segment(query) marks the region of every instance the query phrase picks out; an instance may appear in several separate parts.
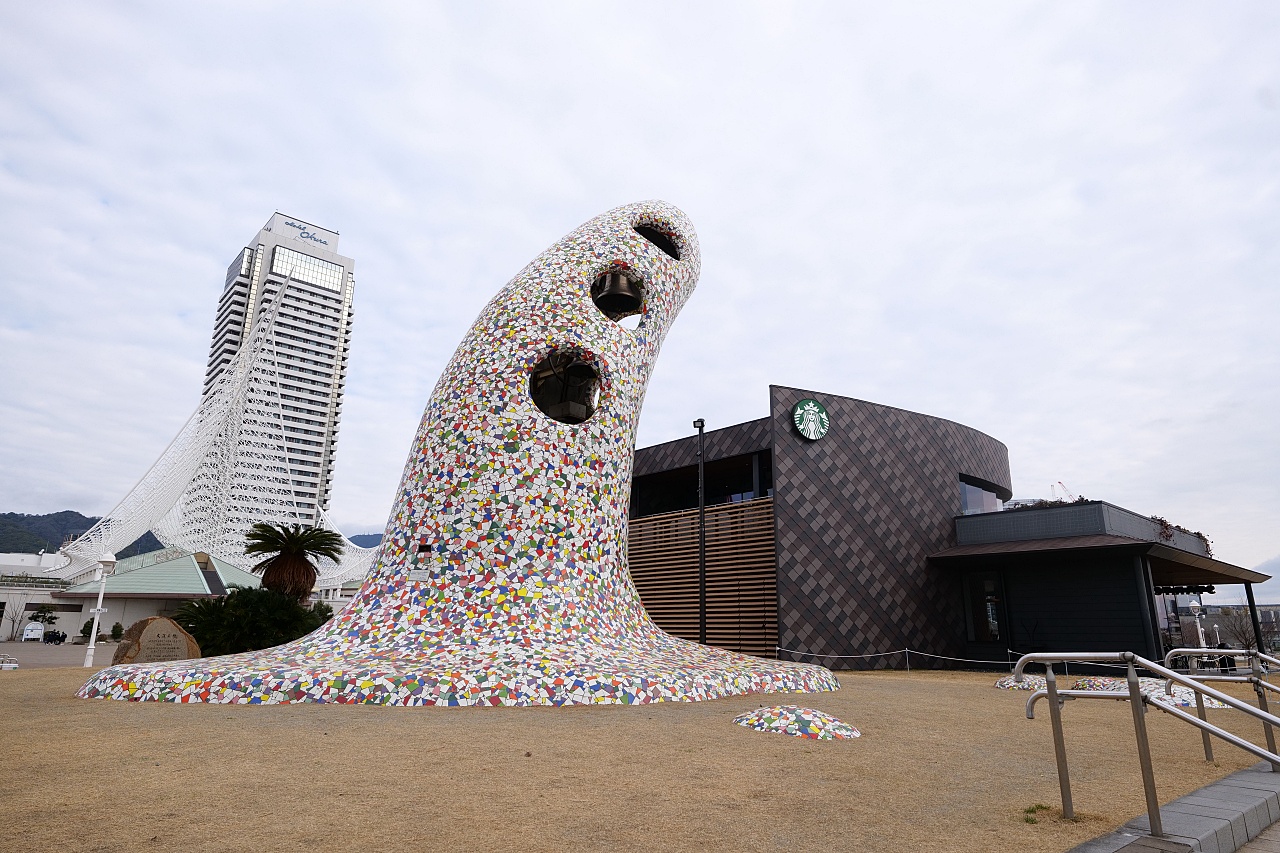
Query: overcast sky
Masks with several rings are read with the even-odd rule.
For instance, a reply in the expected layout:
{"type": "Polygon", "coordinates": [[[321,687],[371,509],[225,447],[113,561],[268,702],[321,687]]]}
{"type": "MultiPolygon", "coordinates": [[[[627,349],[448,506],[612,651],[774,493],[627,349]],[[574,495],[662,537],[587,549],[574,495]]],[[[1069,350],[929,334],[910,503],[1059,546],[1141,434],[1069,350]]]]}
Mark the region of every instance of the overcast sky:
{"type": "Polygon", "coordinates": [[[695,416],[716,427],[766,415],[768,383],[805,387],[946,417],[983,430],[1008,444],[1016,497],[1048,497],[1050,483],[1208,533],[1220,558],[1280,574],[1280,5],[1270,3],[606,4],[42,3],[0,5],[0,512],[108,511],[146,470],[196,406],[225,268],[276,209],[341,232],[340,252],[356,259],[355,328],[331,514],[348,534],[382,530],[415,426],[438,374],[487,298],[539,252],[586,219],[622,203],[661,197],[689,213],[703,245],[703,279],[670,335],[651,384],[639,434],[642,446],[686,435],[695,416]]]}

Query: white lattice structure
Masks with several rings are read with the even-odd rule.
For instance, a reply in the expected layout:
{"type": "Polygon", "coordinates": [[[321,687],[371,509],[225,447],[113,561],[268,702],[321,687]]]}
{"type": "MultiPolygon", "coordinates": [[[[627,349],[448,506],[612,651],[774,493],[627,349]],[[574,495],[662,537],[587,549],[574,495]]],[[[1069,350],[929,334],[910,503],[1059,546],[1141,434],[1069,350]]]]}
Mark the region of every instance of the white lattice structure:
{"type": "MultiPolygon", "coordinates": [[[[93,571],[99,556],[121,550],[150,529],[165,546],[203,552],[243,567],[245,533],[255,522],[310,523],[310,512],[300,512],[295,503],[285,441],[275,343],[275,322],[283,296],[291,284],[287,280],[281,288],[268,294],[247,346],[243,346],[172,442],[123,500],[87,532],[60,550],[70,560],[53,571],[71,580],[93,571]]],[[[322,577],[349,580],[362,576],[372,563],[376,549],[364,549],[347,542],[343,562],[320,565],[322,577]]]]}

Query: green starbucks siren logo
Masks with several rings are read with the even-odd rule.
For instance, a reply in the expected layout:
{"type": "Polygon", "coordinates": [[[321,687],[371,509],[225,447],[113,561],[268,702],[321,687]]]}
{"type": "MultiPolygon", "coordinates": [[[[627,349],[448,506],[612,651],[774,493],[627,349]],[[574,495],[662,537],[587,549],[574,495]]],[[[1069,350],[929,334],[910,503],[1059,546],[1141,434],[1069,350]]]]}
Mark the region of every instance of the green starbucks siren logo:
{"type": "Polygon", "coordinates": [[[825,408],[817,401],[813,399],[803,399],[793,407],[793,421],[799,433],[808,440],[817,440],[823,438],[829,430],[829,416],[825,408]]]}

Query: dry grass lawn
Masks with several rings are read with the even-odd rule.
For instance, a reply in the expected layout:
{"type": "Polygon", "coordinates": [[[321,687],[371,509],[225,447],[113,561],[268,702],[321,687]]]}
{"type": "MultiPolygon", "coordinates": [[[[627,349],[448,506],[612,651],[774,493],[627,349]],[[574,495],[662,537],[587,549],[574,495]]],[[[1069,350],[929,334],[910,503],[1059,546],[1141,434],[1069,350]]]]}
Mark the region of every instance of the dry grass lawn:
{"type": "MultiPolygon", "coordinates": [[[[519,850],[1062,851],[1121,824],[1144,809],[1128,704],[1098,701],[1069,702],[1065,712],[1078,822],[1061,820],[1047,709],[1030,722],[1022,714],[1026,694],[995,690],[993,673],[844,673],[837,693],[800,696],[752,696],[701,703],[621,707],[447,709],[328,706],[203,706],[74,699],[86,670],[57,668],[0,672],[0,848],[59,851],[264,851],[305,849],[347,851],[519,850]],[[738,712],[776,703],[814,706],[862,729],[862,739],[819,743],[752,731],[731,723],[738,712]],[[76,769],[38,786],[26,782],[41,765],[76,769]],[[1026,823],[1024,809],[1039,803],[1054,807],[1026,823]]],[[[1216,766],[1204,763],[1198,732],[1164,714],[1148,714],[1162,803],[1254,762],[1254,758],[1220,743],[1216,766]]],[[[1210,718],[1260,742],[1261,732],[1233,711],[1217,710],[1210,718]]]]}

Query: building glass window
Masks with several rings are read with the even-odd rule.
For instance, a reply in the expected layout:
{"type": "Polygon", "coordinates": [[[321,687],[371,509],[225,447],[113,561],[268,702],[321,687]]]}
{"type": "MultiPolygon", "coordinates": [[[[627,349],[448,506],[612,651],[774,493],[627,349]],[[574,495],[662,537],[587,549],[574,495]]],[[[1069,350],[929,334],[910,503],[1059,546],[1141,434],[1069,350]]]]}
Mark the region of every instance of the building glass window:
{"type": "Polygon", "coordinates": [[[341,265],[333,263],[301,253],[283,246],[277,246],[273,252],[271,272],[281,276],[291,276],[295,280],[317,285],[340,292],[342,286],[344,269],[341,265]]]}
{"type": "Polygon", "coordinates": [[[962,515],[966,515],[989,512],[1003,511],[1003,503],[997,494],[981,487],[961,480],[960,485],[962,515]]]}
{"type": "MultiPolygon", "coordinates": [[[[707,506],[748,501],[773,495],[773,475],[771,453],[769,449],[707,462],[705,468],[707,506]]],[[[694,465],[637,477],[633,480],[630,517],[636,518],[697,507],[697,467],[694,465]]]]}
{"type": "Polygon", "coordinates": [[[969,575],[966,580],[968,636],[971,642],[990,643],[1002,642],[1003,634],[1002,625],[1003,597],[999,574],[992,572],[969,575]]]}

